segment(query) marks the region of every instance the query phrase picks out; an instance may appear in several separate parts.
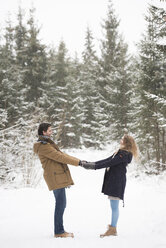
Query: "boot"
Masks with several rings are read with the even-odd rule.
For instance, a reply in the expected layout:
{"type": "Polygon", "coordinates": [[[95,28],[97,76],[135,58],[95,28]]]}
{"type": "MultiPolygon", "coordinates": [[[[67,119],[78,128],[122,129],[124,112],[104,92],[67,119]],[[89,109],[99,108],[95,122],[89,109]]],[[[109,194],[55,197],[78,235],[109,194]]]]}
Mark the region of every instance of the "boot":
{"type": "Polygon", "coordinates": [[[74,238],[74,234],[72,233],[65,232],[61,234],[55,234],[54,237],[56,238],[60,238],[58,237],[63,238],[68,238],[69,237],[74,238]]]}
{"type": "Polygon", "coordinates": [[[117,232],[116,227],[111,227],[113,226],[108,225],[108,229],[105,233],[100,235],[101,239],[102,238],[106,236],[117,236],[117,232]]]}

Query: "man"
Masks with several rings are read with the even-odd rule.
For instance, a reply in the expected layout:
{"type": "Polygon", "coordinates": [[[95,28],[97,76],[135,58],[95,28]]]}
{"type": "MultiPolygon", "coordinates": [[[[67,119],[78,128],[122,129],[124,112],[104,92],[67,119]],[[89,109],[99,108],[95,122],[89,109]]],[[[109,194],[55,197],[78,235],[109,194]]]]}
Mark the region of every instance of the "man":
{"type": "Polygon", "coordinates": [[[60,151],[57,145],[52,141],[50,137],[52,133],[51,124],[47,123],[43,123],[39,125],[38,132],[39,137],[38,141],[34,145],[34,151],[38,156],[41,162],[44,173],[43,175],[49,189],[53,191],[56,203],[55,207],[54,218],[54,237],[60,237],[64,238],[69,237],[74,237],[73,233],[69,233],[64,230],[63,223],[63,217],[64,211],[66,207],[66,197],[65,188],[69,186],[74,184],[67,164],[78,166],[80,161],[80,160],[74,157],[68,155],[60,151]]]}

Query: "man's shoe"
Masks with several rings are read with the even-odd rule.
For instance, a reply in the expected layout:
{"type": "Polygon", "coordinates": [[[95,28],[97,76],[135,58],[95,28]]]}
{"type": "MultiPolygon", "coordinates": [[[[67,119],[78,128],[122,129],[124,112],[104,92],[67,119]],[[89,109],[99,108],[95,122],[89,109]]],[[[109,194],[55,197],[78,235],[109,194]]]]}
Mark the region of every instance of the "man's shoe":
{"type": "Polygon", "coordinates": [[[68,238],[69,237],[74,238],[74,234],[72,233],[65,232],[61,234],[55,234],[54,237],[57,238],[68,238]]]}

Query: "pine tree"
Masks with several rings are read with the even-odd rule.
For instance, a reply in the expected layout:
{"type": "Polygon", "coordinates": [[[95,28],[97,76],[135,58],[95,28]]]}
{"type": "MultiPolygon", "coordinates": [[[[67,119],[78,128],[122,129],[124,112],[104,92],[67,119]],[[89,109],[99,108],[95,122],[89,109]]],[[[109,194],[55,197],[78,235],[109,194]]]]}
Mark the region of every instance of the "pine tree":
{"type": "Polygon", "coordinates": [[[111,136],[115,140],[116,140],[123,136],[125,132],[131,132],[130,127],[131,120],[130,116],[130,112],[132,108],[131,103],[131,96],[133,93],[131,80],[131,76],[129,64],[129,58],[127,55],[127,45],[125,44],[124,43],[122,39],[119,42],[119,60],[117,68],[116,66],[116,70],[113,74],[111,73],[110,77],[111,75],[110,82],[112,79],[112,87],[107,89],[109,93],[110,91],[111,114],[112,112],[111,123],[111,128],[113,132],[111,136]]]}
{"type": "Polygon", "coordinates": [[[15,71],[17,79],[16,78],[17,84],[17,108],[19,113],[17,119],[18,117],[17,123],[20,123],[20,118],[28,119],[29,117],[28,104],[27,100],[28,88],[24,81],[25,74],[26,70],[27,61],[26,50],[26,46],[28,38],[28,32],[27,28],[23,22],[24,12],[24,11],[19,5],[17,16],[17,23],[14,29],[14,43],[15,59],[15,63],[16,71],[15,71]]]}
{"type": "Polygon", "coordinates": [[[81,69],[80,86],[82,101],[82,114],[83,112],[82,121],[82,141],[85,146],[88,147],[92,146],[93,147],[100,147],[100,142],[101,142],[100,138],[101,134],[100,133],[102,128],[101,119],[100,96],[97,83],[99,72],[98,60],[95,49],[94,48],[94,43],[93,45],[94,39],[91,31],[88,26],[86,33],[84,50],[82,55],[83,57],[83,63],[81,69]]]}
{"type": "Polygon", "coordinates": [[[26,88],[28,88],[27,97],[26,101],[27,100],[32,108],[33,111],[34,107],[34,106],[38,106],[38,103],[39,99],[42,95],[42,83],[46,81],[47,62],[46,59],[45,45],[41,44],[41,43],[38,36],[39,36],[40,29],[36,27],[34,16],[35,9],[33,8],[31,9],[30,10],[30,16],[28,22],[29,30],[28,28],[26,46],[24,50],[25,52],[25,61],[24,74],[24,78],[23,82],[26,88]]]}
{"type": "Polygon", "coordinates": [[[55,122],[55,118],[57,106],[55,104],[55,99],[56,85],[54,80],[55,72],[55,65],[57,57],[57,53],[54,47],[49,48],[47,54],[47,69],[45,77],[46,77],[45,82],[42,82],[41,85],[41,96],[38,101],[39,107],[35,111],[39,112],[41,111],[46,114],[43,117],[42,122],[46,122],[51,123],[56,126],[55,122]]]}
{"type": "Polygon", "coordinates": [[[23,70],[24,70],[26,63],[26,61],[27,57],[25,53],[27,41],[28,39],[28,32],[27,28],[24,24],[23,22],[23,18],[25,14],[23,8],[22,10],[20,6],[19,7],[17,16],[17,20],[18,22],[15,28],[15,46],[16,58],[16,62],[18,65],[20,69],[20,74],[22,69],[23,70]]]}
{"type": "Polygon", "coordinates": [[[61,41],[57,50],[53,47],[50,48],[48,54],[48,62],[47,81],[44,85],[43,90],[43,95],[41,99],[40,98],[41,105],[46,111],[48,116],[47,119],[55,126],[56,134],[54,138],[58,142],[60,146],[67,147],[80,147],[81,127],[81,117],[80,110],[81,112],[80,101],[79,77],[80,71],[80,64],[77,57],[73,60],[68,57],[66,48],[65,43],[61,41]]]}
{"type": "Polygon", "coordinates": [[[119,33],[119,23],[120,23],[115,14],[115,11],[113,7],[112,0],[109,1],[107,18],[106,18],[102,27],[104,31],[104,39],[102,40],[101,55],[101,59],[100,64],[101,64],[99,81],[99,85],[101,90],[102,100],[102,106],[105,111],[105,127],[110,130],[111,135],[107,135],[108,139],[112,138],[116,140],[116,139],[122,137],[126,129],[129,129],[129,125],[130,121],[129,117],[130,107],[130,97],[131,93],[130,88],[131,78],[129,70],[129,58],[127,54],[127,46],[124,42],[122,37],[119,33]]]}
{"type": "Polygon", "coordinates": [[[79,147],[81,146],[82,134],[82,114],[83,116],[82,109],[82,104],[80,86],[80,82],[79,82],[81,70],[81,65],[79,60],[76,55],[74,60],[70,59],[69,64],[68,71],[68,75],[66,79],[67,83],[66,85],[68,94],[67,95],[67,104],[66,125],[66,142],[67,147],[79,147]]]}
{"type": "Polygon", "coordinates": [[[4,44],[1,46],[0,51],[1,56],[0,57],[0,85],[1,89],[0,96],[0,108],[6,111],[7,112],[8,120],[8,125],[12,125],[18,117],[19,113],[19,104],[20,104],[18,95],[19,85],[18,75],[17,71],[17,67],[15,63],[14,44],[14,28],[11,23],[10,19],[8,19],[6,24],[4,38],[4,44]]]}
{"type": "Polygon", "coordinates": [[[165,97],[166,88],[164,68],[165,60],[165,56],[159,45],[159,38],[160,34],[159,29],[160,22],[157,21],[160,19],[160,11],[154,6],[150,5],[148,9],[148,15],[146,16],[147,26],[147,30],[140,44],[140,64],[139,62],[140,73],[138,82],[138,86],[140,93],[140,98],[141,108],[138,112],[140,119],[139,124],[140,136],[143,146],[140,145],[141,150],[146,154],[146,158],[151,161],[148,162],[155,166],[159,172],[160,166],[161,159],[165,164],[165,156],[162,154],[165,149],[165,130],[163,127],[163,120],[165,120],[165,108],[161,104],[161,98],[165,97]]]}
{"type": "Polygon", "coordinates": [[[48,108],[47,109],[48,118],[55,128],[56,130],[56,139],[60,146],[67,146],[67,137],[66,118],[68,105],[67,100],[68,93],[67,88],[67,80],[69,65],[67,55],[67,50],[64,42],[62,41],[61,41],[58,48],[58,51],[55,51],[55,49],[50,49],[48,57],[48,61],[47,80],[43,88],[43,96],[41,99],[42,103],[43,101],[44,108],[48,108]]]}

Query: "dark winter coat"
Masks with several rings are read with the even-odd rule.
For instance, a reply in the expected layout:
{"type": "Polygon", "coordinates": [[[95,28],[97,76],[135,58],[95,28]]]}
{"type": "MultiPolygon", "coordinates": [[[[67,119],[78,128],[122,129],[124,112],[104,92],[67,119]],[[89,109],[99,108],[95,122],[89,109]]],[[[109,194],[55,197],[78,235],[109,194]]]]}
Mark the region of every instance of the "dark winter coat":
{"type": "Polygon", "coordinates": [[[56,144],[50,139],[49,138],[47,139],[41,136],[40,136],[38,142],[34,144],[34,151],[38,156],[41,162],[44,171],[43,175],[49,189],[50,190],[54,190],[59,188],[63,188],[74,184],[73,180],[72,180],[70,172],[68,167],[67,164],[78,166],[80,160],[74,157],[68,155],[60,151],[60,150],[56,144]]]}
{"type": "Polygon", "coordinates": [[[102,189],[102,193],[107,194],[105,195],[117,197],[123,200],[124,198],[124,194],[126,183],[126,171],[127,173],[126,166],[131,162],[132,158],[132,153],[128,152],[129,151],[122,150],[120,149],[115,156],[113,155],[110,157],[109,157],[106,159],[95,162],[95,169],[107,168],[105,172],[103,185],[102,189]]]}

